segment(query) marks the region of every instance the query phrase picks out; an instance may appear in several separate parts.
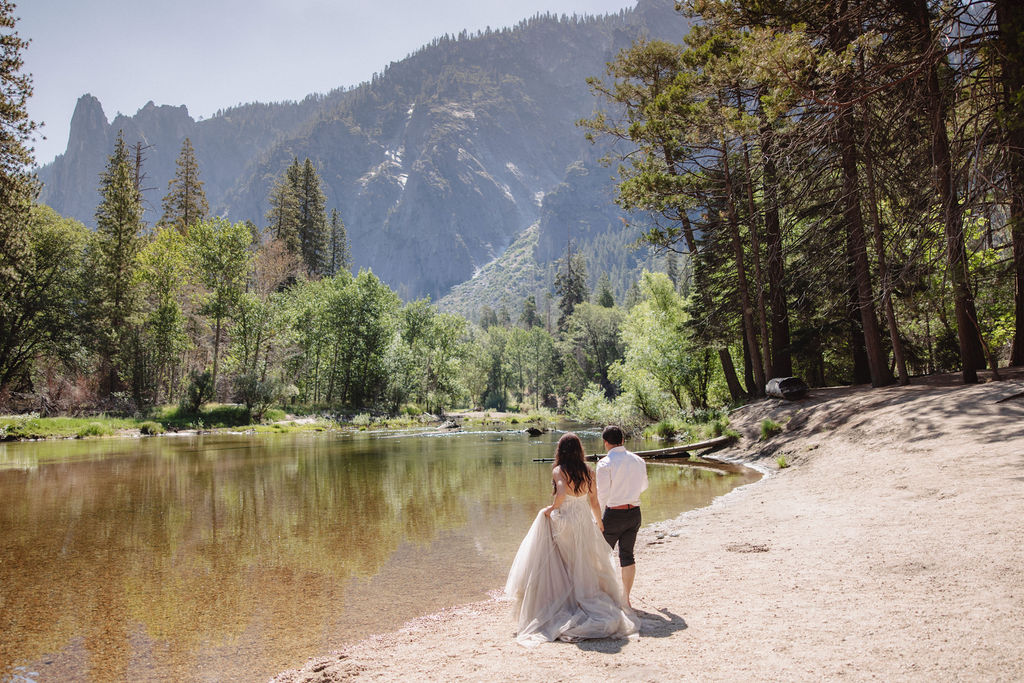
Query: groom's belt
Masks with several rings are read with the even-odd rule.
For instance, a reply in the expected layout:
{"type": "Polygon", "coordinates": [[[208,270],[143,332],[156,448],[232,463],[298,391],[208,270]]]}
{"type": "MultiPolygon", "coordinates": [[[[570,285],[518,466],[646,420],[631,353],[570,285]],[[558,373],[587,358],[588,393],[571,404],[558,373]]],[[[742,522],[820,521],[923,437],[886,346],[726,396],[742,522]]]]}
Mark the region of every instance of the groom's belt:
{"type": "Polygon", "coordinates": [[[611,506],[607,506],[608,509],[619,510],[626,510],[640,507],[639,506],[630,504],[625,504],[623,505],[611,506]]]}

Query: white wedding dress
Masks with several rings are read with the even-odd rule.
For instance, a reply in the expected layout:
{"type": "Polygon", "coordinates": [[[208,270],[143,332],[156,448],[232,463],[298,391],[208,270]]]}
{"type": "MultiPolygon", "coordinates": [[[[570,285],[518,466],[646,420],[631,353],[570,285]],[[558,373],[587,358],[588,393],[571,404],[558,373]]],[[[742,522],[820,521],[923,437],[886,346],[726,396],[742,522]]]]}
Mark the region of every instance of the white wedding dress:
{"type": "Polygon", "coordinates": [[[625,604],[619,571],[612,558],[611,550],[596,525],[587,496],[578,496],[567,496],[563,504],[548,517],[540,511],[520,546],[512,565],[505,589],[505,595],[515,601],[513,615],[517,625],[517,642],[527,646],[558,639],[571,642],[588,638],[623,638],[638,634],[639,620],[625,604]]]}

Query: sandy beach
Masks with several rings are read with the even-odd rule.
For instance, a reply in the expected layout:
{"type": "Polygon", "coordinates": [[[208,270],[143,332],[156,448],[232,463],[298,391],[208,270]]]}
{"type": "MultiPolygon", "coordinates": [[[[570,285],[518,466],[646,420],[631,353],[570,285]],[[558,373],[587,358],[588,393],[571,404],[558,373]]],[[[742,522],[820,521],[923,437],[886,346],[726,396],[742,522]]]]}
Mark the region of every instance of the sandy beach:
{"type": "Polygon", "coordinates": [[[282,672],[275,681],[408,680],[539,680],[552,681],[781,680],[1024,681],[1024,396],[998,402],[1024,390],[1024,371],[1003,371],[1004,380],[963,387],[955,375],[918,379],[909,387],[817,389],[799,402],[765,401],[735,411],[731,421],[745,436],[735,447],[716,456],[747,461],[770,471],[769,477],[717,500],[713,505],[643,529],[637,545],[638,574],[632,597],[642,621],[639,640],[551,643],[529,650],[514,643],[508,603],[493,600],[457,607],[411,622],[397,632],[380,635],[282,672]],[[758,423],[767,416],[785,424],[785,431],[766,442],[757,441],[758,423]],[[775,462],[781,454],[790,466],[780,470],[775,462]]]}

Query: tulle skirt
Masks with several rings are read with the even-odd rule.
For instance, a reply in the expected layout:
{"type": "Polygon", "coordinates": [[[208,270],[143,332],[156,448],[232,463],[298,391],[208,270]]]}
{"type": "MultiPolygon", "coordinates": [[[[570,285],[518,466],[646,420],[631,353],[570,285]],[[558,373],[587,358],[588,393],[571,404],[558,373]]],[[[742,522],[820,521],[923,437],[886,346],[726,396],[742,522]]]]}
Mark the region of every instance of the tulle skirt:
{"type": "Polygon", "coordinates": [[[513,617],[517,625],[517,642],[527,646],[555,640],[572,641],[591,638],[625,638],[637,635],[639,623],[635,615],[625,604],[620,576],[610,549],[596,525],[586,497],[569,497],[549,518],[539,513],[521,544],[512,565],[505,589],[506,596],[514,601],[513,617]]]}

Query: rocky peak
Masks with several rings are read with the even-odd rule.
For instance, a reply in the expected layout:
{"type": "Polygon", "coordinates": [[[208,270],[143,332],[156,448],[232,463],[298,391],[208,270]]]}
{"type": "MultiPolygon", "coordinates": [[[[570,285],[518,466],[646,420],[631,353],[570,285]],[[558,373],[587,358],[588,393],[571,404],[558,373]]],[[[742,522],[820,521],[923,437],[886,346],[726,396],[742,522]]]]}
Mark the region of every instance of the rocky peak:
{"type": "Polygon", "coordinates": [[[100,139],[107,140],[108,123],[100,101],[89,93],[80,97],[76,105],[71,122],[69,139],[73,141],[78,140],[100,139]]]}

